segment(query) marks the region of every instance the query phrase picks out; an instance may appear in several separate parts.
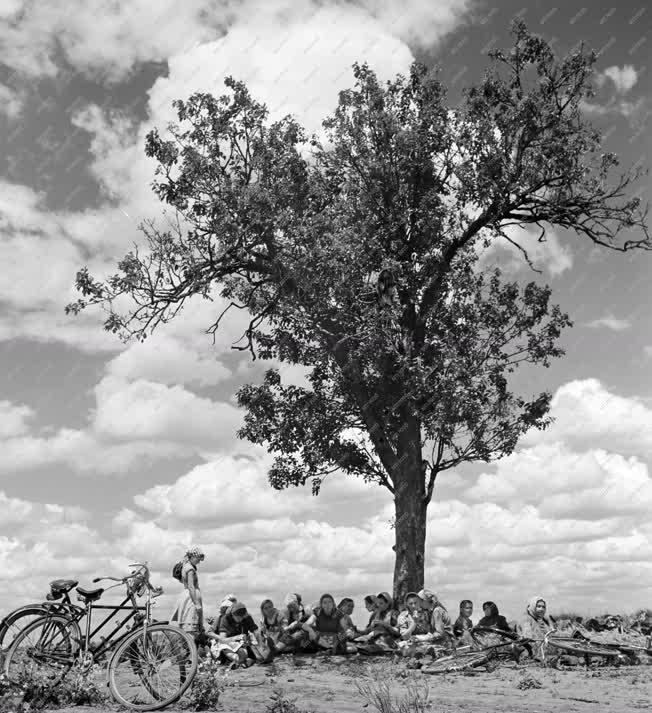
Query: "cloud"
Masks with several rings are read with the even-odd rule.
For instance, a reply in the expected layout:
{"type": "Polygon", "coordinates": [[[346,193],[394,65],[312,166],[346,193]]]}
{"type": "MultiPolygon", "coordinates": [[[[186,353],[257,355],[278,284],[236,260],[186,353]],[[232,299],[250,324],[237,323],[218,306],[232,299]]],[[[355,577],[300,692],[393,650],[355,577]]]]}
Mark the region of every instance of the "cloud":
{"type": "Polygon", "coordinates": [[[201,386],[217,384],[230,376],[231,371],[220,362],[217,357],[220,352],[211,346],[208,339],[202,344],[190,345],[161,331],[156,333],[143,342],[135,342],[107,364],[107,375],[125,381],[143,379],[167,385],[188,384],[195,383],[201,386]]]}
{"type": "Polygon", "coordinates": [[[21,435],[27,432],[29,427],[28,421],[34,414],[33,410],[29,407],[24,405],[15,405],[5,399],[0,402],[0,438],[7,438],[21,435]]]}
{"type": "Polygon", "coordinates": [[[242,411],[226,403],[220,403],[198,396],[179,385],[171,386],[141,379],[128,383],[114,377],[105,377],[95,388],[97,403],[93,420],[93,430],[102,436],[125,441],[142,440],[177,442],[218,449],[232,443],[242,418],[242,411]]]}
{"type": "Polygon", "coordinates": [[[604,328],[616,331],[622,331],[631,328],[632,324],[630,320],[616,318],[612,315],[604,315],[606,316],[590,321],[584,325],[591,328],[604,328]]]}
{"type": "Polygon", "coordinates": [[[624,397],[611,392],[596,379],[585,379],[568,382],[557,390],[552,400],[550,413],[556,421],[544,431],[529,432],[519,441],[522,447],[558,442],[576,450],[593,448],[597,442],[605,450],[626,455],[634,455],[648,459],[652,451],[652,411],[637,396],[624,397]]]}
{"type": "MultiPolygon", "coordinates": [[[[545,241],[539,242],[540,231],[536,231],[529,228],[523,229],[516,226],[510,226],[505,228],[508,237],[518,245],[525,249],[534,267],[538,269],[544,269],[555,278],[571,268],[573,264],[573,254],[569,247],[563,244],[555,231],[548,228],[545,235],[545,241]]],[[[498,265],[505,273],[516,273],[530,270],[523,254],[517,247],[505,239],[498,237],[493,239],[488,249],[478,246],[480,257],[477,269],[483,269],[490,265],[498,265]]]]}
{"type": "Polygon", "coordinates": [[[19,92],[3,84],[0,84],[0,113],[3,113],[8,119],[13,120],[17,119],[23,108],[24,99],[19,92]]]}
{"type": "MultiPolygon", "coordinates": [[[[56,0],[43,0],[38,3],[15,2],[0,15],[1,28],[4,38],[4,62],[15,70],[32,76],[55,75],[60,71],[54,57],[57,46],[62,51],[68,63],[78,71],[113,82],[125,79],[140,62],[162,61],[229,32],[232,27],[260,17],[260,27],[281,28],[286,24],[307,21],[321,11],[324,5],[316,0],[206,0],[181,6],[169,0],[151,3],[146,0],[121,1],[109,4],[100,0],[69,0],[64,13],[56,0]]],[[[425,4],[415,0],[408,0],[399,6],[389,0],[360,0],[360,2],[334,2],[329,6],[354,21],[358,16],[368,22],[374,21],[388,33],[414,45],[431,48],[462,21],[472,6],[471,0],[443,0],[425,4]]],[[[322,31],[329,33],[327,25],[322,31]]]]}
{"type": "Polygon", "coordinates": [[[626,93],[633,88],[637,82],[638,74],[635,68],[631,65],[625,65],[621,67],[614,65],[605,69],[598,76],[597,82],[599,86],[603,85],[607,79],[611,80],[617,91],[622,94],[626,93]]]}

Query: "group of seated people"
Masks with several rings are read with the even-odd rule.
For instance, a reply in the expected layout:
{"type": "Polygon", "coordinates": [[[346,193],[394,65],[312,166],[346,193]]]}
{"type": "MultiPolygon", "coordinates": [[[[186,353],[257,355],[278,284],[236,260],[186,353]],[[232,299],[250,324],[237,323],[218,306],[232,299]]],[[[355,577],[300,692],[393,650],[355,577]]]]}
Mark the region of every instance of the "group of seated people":
{"type": "MultiPolygon", "coordinates": [[[[364,605],[369,615],[366,626],[360,630],[353,621],[354,600],[346,596],[337,604],[332,594],[323,594],[318,602],[306,607],[298,593],[288,593],[279,610],[269,598],[261,603],[259,623],[255,622],[246,605],[230,594],[222,601],[217,616],[205,620],[196,567],[205,558],[200,549],[192,548],[173,570],[173,574],[184,586],[170,620],[193,634],[203,650],[218,660],[234,668],[270,661],[280,653],[378,654],[392,653],[408,657],[438,656],[445,651],[456,650],[460,645],[477,646],[479,630],[512,639],[520,637],[528,642],[514,642],[511,653],[517,661],[525,650],[535,659],[545,659],[546,636],[559,626],[548,613],[545,597],[535,596],[529,601],[521,623],[510,624],[500,613],[495,603],[487,600],[482,606],[484,616],[473,625],[473,603],[469,600],[460,601],[458,617],[454,621],[435,593],[427,589],[406,594],[401,611],[389,592],[365,596],[364,605]]],[[[571,621],[572,628],[580,632],[595,622],[571,621]]],[[[639,616],[639,634],[643,632],[643,618],[639,616]]]]}
{"type": "MultiPolygon", "coordinates": [[[[364,605],[369,614],[367,625],[361,629],[354,624],[352,617],[355,605],[352,598],[344,598],[337,604],[331,594],[324,594],[316,604],[305,606],[299,593],[287,594],[280,610],[268,598],[261,603],[259,622],[255,621],[245,605],[233,595],[228,595],[221,604],[217,616],[206,620],[207,627],[200,638],[213,657],[234,668],[252,666],[256,661],[267,662],[280,653],[384,654],[394,653],[407,657],[422,656],[429,653],[435,655],[437,650],[454,648],[459,642],[466,642],[473,627],[473,603],[467,599],[460,603],[459,615],[454,622],[447,610],[434,593],[426,589],[405,596],[405,608],[399,612],[390,594],[386,592],[365,596],[364,605]]],[[[502,630],[508,632],[513,630],[493,602],[484,602],[483,616],[475,626],[502,630]]]]}

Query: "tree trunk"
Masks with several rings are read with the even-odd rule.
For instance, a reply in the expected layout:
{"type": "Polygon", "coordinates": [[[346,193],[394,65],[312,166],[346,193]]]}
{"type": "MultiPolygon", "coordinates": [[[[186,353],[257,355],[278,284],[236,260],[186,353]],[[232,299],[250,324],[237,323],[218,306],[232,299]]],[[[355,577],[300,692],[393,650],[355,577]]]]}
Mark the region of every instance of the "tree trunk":
{"type": "Polygon", "coordinates": [[[407,592],[418,591],[424,587],[424,566],[427,504],[425,500],[425,481],[422,465],[420,438],[420,423],[413,417],[406,420],[404,429],[399,438],[399,461],[394,478],[395,490],[395,543],[394,598],[397,606],[402,608],[407,592]]]}

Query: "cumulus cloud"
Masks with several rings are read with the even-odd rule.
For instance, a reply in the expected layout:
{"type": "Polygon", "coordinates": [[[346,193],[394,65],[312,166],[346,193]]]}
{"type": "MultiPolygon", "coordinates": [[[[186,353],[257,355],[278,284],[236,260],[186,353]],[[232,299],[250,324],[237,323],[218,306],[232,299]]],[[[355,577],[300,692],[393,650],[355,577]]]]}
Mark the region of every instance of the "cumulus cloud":
{"type": "MultiPolygon", "coordinates": [[[[573,254],[569,247],[563,244],[556,232],[550,229],[546,230],[544,242],[539,241],[540,231],[510,226],[504,229],[510,239],[525,250],[535,268],[547,271],[551,276],[556,277],[573,267],[573,254]]],[[[510,242],[502,238],[494,238],[488,248],[478,247],[480,258],[477,269],[483,269],[489,266],[497,265],[506,273],[511,274],[530,270],[521,250],[510,242]]]]}
{"type": "Polygon", "coordinates": [[[27,432],[29,427],[28,420],[32,417],[34,412],[30,407],[23,405],[16,405],[5,399],[0,402],[0,438],[5,438],[19,436],[27,432]]]}
{"type": "Polygon", "coordinates": [[[524,447],[544,443],[560,442],[576,450],[589,449],[599,443],[601,448],[625,455],[635,455],[648,459],[652,450],[652,412],[640,398],[621,396],[609,390],[597,379],[585,379],[568,382],[556,391],[551,404],[551,414],[556,421],[544,431],[530,432],[523,437],[520,443],[524,447]]]}
{"type": "MultiPolygon", "coordinates": [[[[170,0],[151,3],[146,0],[119,1],[108,5],[101,0],[71,0],[64,11],[55,0],[44,0],[38,3],[14,0],[0,17],[4,41],[3,61],[12,68],[32,76],[55,75],[60,70],[54,59],[56,47],[62,50],[68,63],[79,71],[113,82],[123,79],[141,62],[162,61],[229,32],[232,27],[257,18],[261,18],[261,27],[278,26],[308,19],[320,11],[324,5],[316,0],[204,0],[181,7],[170,0]]],[[[360,0],[356,2],[332,2],[330,6],[350,18],[362,17],[374,21],[387,32],[415,45],[431,48],[460,23],[473,4],[470,0],[439,0],[435,3],[422,3],[417,0],[409,0],[398,7],[389,0],[360,0]]],[[[330,28],[324,26],[323,32],[327,34],[330,28]]]]}
{"type": "Polygon", "coordinates": [[[624,94],[631,90],[637,82],[638,77],[638,73],[633,65],[625,65],[621,67],[614,65],[607,68],[600,73],[597,81],[598,85],[604,84],[607,80],[611,80],[617,92],[624,94]]]}
{"type": "Polygon", "coordinates": [[[8,119],[13,120],[19,116],[22,110],[24,98],[21,95],[21,93],[5,85],[0,83],[0,113],[4,114],[8,119]]]}
{"type": "Polygon", "coordinates": [[[617,318],[612,315],[605,315],[605,316],[588,322],[585,326],[592,328],[604,328],[616,331],[622,331],[630,328],[632,325],[631,321],[624,319],[617,318]]]}

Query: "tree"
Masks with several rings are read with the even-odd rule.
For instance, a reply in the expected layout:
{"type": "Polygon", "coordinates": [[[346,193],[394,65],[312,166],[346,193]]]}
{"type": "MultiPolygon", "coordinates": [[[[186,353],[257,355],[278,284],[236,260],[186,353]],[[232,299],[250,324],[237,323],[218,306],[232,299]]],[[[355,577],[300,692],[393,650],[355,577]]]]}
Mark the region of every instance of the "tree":
{"type": "Polygon", "coordinates": [[[140,337],[177,316],[189,297],[221,295],[229,305],[206,330],[215,334],[227,309],[247,310],[251,319],[242,344],[233,345],[259,358],[306,366],[308,387],[282,383],[278,369],[268,369],[262,384],[244,386],[236,397],[247,413],[239,436],[266,446],[276,456],[268,480],[277,490],[310,482],[316,494],[324,478],[340,471],[386,487],[396,502],[394,595],[400,597],[423,586],[427,509],[439,474],[464,462],[490,461],[512,452],[524,431],[549,425],[550,392],[521,397],[511,390],[507,378],[522,363],[546,366],[563,352],[557,340],[571,320],[550,302],[550,287],[503,281],[500,269],[479,270],[478,248],[503,239],[515,244],[532,264],[513,227],[537,227],[542,242],[550,225],[571,229],[584,238],[612,250],[651,249],[644,209],[627,192],[638,175],[630,171],[612,179],[618,158],[600,152],[601,135],[581,116],[581,101],[590,95],[594,56],[581,48],[560,59],[519,21],[513,25],[514,43],[509,52],[491,51],[492,65],[479,85],[468,90],[460,108],[450,108],[438,76],[415,62],[409,74],[382,85],[367,65],[354,65],[355,88],[341,92],[335,113],[323,123],[329,141],[310,139],[290,116],[271,124],[265,107],[252,98],[243,84],[228,78],[229,93],[218,98],[201,92],[174,104],[180,124],[169,126],[170,139],[153,130],[147,137],[146,154],[158,160],[154,190],[176,213],[164,231],[151,222],[142,226],[148,247],[127,254],[115,275],[100,283],[84,268],[76,276],[81,298],[66,309],[74,314],[92,304],[108,310],[105,328],[127,339],[140,337]],[[120,313],[115,302],[129,297],[132,306],[120,313]]]}

